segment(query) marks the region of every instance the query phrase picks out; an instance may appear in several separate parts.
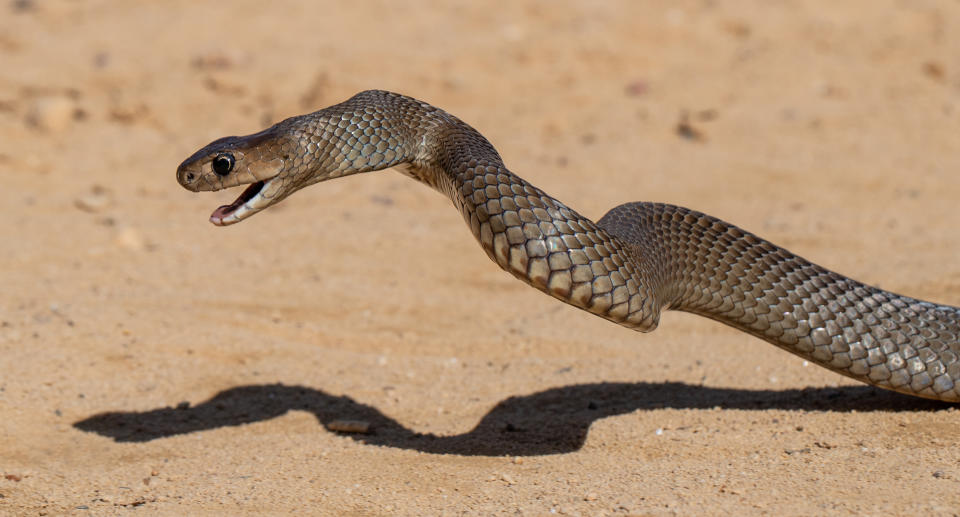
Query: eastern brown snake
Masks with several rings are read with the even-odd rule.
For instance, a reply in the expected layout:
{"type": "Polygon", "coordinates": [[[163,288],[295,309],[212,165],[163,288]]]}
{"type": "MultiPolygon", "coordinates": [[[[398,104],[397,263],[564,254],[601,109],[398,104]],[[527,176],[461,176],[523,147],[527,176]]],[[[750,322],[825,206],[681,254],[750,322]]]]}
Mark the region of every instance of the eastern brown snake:
{"type": "Polygon", "coordinates": [[[490,258],[518,278],[553,297],[624,326],[647,333],[657,327],[661,310],[674,309],[700,314],[744,331],[827,368],[872,385],[916,396],[960,402],[960,309],[894,294],[831,272],[737,227],[696,211],[666,204],[639,202],[618,206],[594,223],[509,171],[492,145],[474,129],[446,112],[415,99],[384,91],[365,91],[340,104],[309,114],[290,118],[254,135],[222,138],[200,149],[179,166],[176,178],[191,191],[218,190],[244,184],[250,185],[233,204],[218,208],[210,217],[214,225],[234,224],[274,204],[307,185],[351,174],[393,167],[449,196],[490,258]]]}

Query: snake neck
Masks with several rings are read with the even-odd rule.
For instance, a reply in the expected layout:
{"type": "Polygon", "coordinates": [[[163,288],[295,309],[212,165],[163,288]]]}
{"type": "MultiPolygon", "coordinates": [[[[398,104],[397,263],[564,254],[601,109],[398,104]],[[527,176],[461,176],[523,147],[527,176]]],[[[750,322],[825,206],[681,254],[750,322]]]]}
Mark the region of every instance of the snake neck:
{"type": "Polygon", "coordinates": [[[472,127],[442,110],[417,100],[386,91],[363,92],[343,103],[295,121],[295,131],[301,131],[300,141],[316,140],[315,135],[333,135],[333,143],[317,162],[338,164],[336,169],[311,179],[310,183],[349,174],[395,167],[400,172],[445,194],[461,213],[472,232],[491,259],[514,276],[549,295],[594,314],[636,330],[651,331],[658,325],[660,306],[647,284],[655,279],[646,279],[627,252],[624,244],[591,221],[508,170],[492,144],[472,127]]]}

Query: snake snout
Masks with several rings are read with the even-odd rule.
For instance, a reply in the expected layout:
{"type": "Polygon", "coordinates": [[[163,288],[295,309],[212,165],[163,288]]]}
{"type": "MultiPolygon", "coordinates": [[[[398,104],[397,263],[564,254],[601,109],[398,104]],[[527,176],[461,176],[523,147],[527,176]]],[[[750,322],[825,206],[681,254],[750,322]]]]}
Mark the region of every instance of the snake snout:
{"type": "Polygon", "coordinates": [[[176,175],[178,183],[189,191],[196,191],[205,190],[203,186],[208,182],[203,182],[203,175],[197,166],[197,162],[186,161],[177,167],[176,175]]]}
{"type": "Polygon", "coordinates": [[[200,177],[200,173],[194,169],[193,165],[190,160],[186,160],[177,167],[177,182],[184,188],[188,190],[195,190],[192,186],[200,177]]]}
{"type": "Polygon", "coordinates": [[[197,179],[197,175],[193,172],[182,168],[178,168],[177,173],[177,180],[182,186],[187,187],[191,184],[197,179]]]}

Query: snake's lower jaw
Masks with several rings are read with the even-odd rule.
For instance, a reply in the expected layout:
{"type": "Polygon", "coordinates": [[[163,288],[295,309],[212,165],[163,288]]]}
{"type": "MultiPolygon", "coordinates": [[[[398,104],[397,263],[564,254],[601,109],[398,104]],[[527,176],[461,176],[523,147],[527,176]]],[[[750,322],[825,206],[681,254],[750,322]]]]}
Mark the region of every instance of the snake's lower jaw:
{"type": "Polygon", "coordinates": [[[270,180],[265,181],[258,181],[249,185],[232,204],[219,206],[210,216],[210,222],[218,226],[225,226],[236,223],[264,209],[275,201],[275,197],[269,194],[270,180]]]}

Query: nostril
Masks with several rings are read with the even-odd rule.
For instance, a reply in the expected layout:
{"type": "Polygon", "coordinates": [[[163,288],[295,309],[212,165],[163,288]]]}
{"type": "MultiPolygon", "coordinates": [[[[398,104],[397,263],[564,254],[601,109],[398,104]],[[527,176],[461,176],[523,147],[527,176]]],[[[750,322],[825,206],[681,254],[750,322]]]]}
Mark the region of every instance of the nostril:
{"type": "Polygon", "coordinates": [[[193,181],[195,177],[194,173],[187,173],[185,179],[189,182],[193,181]]]}

